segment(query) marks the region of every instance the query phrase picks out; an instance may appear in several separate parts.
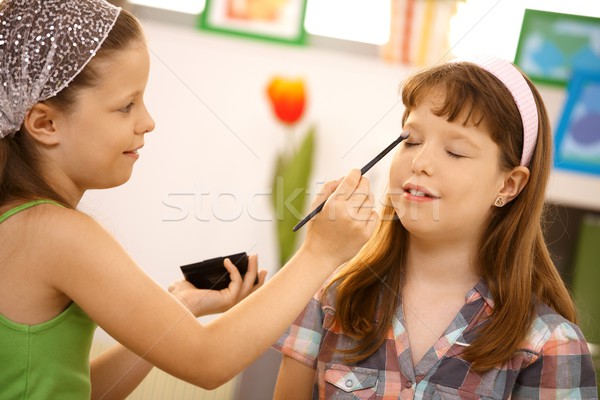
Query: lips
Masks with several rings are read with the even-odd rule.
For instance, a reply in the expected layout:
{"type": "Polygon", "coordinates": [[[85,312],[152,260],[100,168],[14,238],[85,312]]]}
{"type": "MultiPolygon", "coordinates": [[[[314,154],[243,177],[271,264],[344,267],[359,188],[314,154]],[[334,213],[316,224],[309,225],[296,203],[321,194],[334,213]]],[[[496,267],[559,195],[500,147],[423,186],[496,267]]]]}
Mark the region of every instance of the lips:
{"type": "Polygon", "coordinates": [[[426,199],[439,199],[440,197],[436,195],[426,188],[422,186],[411,184],[407,184],[402,188],[406,193],[412,197],[426,199]]]}
{"type": "Polygon", "coordinates": [[[414,196],[419,197],[432,197],[430,196],[429,196],[424,192],[419,191],[414,189],[410,189],[412,190],[409,190],[409,193],[414,196]]]}
{"type": "Polygon", "coordinates": [[[140,146],[130,150],[125,151],[122,153],[126,154],[129,154],[138,155],[138,151],[144,146],[140,146]]]}
{"type": "Polygon", "coordinates": [[[140,150],[142,146],[140,146],[131,150],[124,151],[123,154],[124,155],[134,160],[140,159],[139,158],[139,153],[138,155],[139,148],[140,150]]]}

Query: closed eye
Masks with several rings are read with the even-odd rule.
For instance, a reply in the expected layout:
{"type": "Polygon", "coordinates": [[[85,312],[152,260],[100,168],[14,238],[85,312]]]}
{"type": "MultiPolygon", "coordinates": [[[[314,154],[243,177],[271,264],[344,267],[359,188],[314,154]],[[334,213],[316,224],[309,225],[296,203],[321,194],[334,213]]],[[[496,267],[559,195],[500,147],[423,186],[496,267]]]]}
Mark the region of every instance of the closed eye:
{"type": "Polygon", "coordinates": [[[419,145],[421,143],[414,142],[410,142],[404,141],[403,143],[405,147],[414,147],[419,145]]]}
{"type": "Polygon", "coordinates": [[[120,109],[119,111],[125,113],[129,113],[133,107],[134,105],[133,101],[126,106],[120,109]]]}
{"type": "Polygon", "coordinates": [[[461,159],[461,158],[465,158],[466,157],[452,152],[450,151],[446,151],[448,155],[452,158],[461,159]]]}

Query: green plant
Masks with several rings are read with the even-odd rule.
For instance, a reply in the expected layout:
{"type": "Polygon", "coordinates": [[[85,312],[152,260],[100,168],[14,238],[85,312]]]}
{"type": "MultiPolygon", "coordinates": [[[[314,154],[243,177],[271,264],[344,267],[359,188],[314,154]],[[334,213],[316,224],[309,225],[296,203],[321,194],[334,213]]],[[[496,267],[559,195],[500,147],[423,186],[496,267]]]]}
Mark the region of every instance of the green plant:
{"type": "Polygon", "coordinates": [[[295,146],[294,129],[304,112],[306,102],[305,87],[304,82],[300,79],[293,80],[275,76],[270,82],[267,89],[268,96],[274,113],[278,120],[286,126],[287,130],[285,150],[277,157],[272,183],[272,205],[274,209],[278,242],[280,266],[284,265],[295,252],[298,243],[298,234],[292,231],[292,229],[305,212],[309,180],[312,170],[315,147],[315,127],[311,126],[303,138],[299,146],[295,146]]]}

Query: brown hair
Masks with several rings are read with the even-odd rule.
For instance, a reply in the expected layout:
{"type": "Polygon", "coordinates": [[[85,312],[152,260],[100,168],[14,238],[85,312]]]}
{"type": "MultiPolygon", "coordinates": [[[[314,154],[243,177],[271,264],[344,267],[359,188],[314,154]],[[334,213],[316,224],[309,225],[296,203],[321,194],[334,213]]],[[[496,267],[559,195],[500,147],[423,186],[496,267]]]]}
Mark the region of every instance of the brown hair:
{"type": "MultiPolygon", "coordinates": [[[[479,252],[475,259],[476,272],[484,279],[493,297],[494,307],[490,320],[479,332],[477,339],[468,347],[462,356],[472,364],[473,371],[482,372],[490,369],[512,357],[524,340],[536,315],[535,310],[539,303],[544,303],[572,322],[576,322],[576,311],[568,291],[550,258],[543,236],[543,218],[546,187],[551,169],[551,131],[545,107],[539,93],[527,77],[537,105],[539,122],[537,143],[529,167],[530,177],[527,185],[513,201],[495,211],[479,241],[479,252]]],[[[402,287],[409,233],[396,216],[388,194],[384,202],[379,224],[374,235],[357,255],[336,275],[327,288],[337,285],[336,307],[336,319],[345,333],[359,340],[359,344],[348,353],[348,362],[357,362],[373,354],[383,343],[400,300],[397,290],[402,287]],[[381,290],[383,285],[394,290],[381,290]]],[[[501,151],[500,162],[501,168],[509,170],[519,165],[523,143],[523,128],[519,112],[510,92],[496,77],[471,63],[447,63],[421,72],[411,77],[403,84],[402,97],[405,108],[403,124],[413,109],[428,95],[442,93],[445,98],[439,109],[434,111],[439,116],[446,116],[449,123],[466,116],[461,124],[484,124],[501,151]]]]}
{"type": "MultiPolygon", "coordinates": [[[[12,200],[30,200],[42,198],[56,201],[66,206],[69,204],[43,179],[40,169],[40,155],[32,140],[23,126],[13,137],[6,137],[0,140],[0,206],[12,200]]],[[[122,49],[136,41],[145,41],[142,28],[136,18],[126,10],[121,10],[113,28],[109,33],[93,60],[77,75],[69,85],[55,96],[43,102],[67,112],[75,102],[79,91],[84,88],[93,86],[98,83],[98,75],[94,68],[95,61],[110,56],[111,53],[122,49]]]]}

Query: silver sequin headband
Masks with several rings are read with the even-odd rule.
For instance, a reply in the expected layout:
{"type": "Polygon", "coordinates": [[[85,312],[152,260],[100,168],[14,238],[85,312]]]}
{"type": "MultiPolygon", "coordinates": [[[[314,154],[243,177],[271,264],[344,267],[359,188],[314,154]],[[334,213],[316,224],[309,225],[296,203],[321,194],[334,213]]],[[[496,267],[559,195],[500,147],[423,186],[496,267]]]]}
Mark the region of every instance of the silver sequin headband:
{"type": "Polygon", "coordinates": [[[38,102],[54,96],[67,86],[89,62],[96,53],[112,28],[121,9],[103,0],[5,0],[0,3],[0,139],[15,134],[20,128],[29,109],[38,102]]]}

